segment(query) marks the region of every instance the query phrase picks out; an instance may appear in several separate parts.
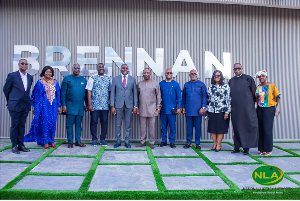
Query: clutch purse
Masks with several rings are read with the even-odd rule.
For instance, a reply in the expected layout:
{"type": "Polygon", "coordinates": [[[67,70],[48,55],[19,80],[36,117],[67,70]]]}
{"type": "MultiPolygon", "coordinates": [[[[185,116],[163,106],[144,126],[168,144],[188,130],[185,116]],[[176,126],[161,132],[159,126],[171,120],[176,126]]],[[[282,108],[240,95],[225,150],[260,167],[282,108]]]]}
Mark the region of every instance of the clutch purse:
{"type": "Polygon", "coordinates": [[[173,108],[171,109],[172,113],[172,114],[177,115],[177,109],[179,108],[173,108]]]}
{"type": "Polygon", "coordinates": [[[275,115],[277,118],[280,114],[280,112],[277,106],[276,107],[275,115]]]}

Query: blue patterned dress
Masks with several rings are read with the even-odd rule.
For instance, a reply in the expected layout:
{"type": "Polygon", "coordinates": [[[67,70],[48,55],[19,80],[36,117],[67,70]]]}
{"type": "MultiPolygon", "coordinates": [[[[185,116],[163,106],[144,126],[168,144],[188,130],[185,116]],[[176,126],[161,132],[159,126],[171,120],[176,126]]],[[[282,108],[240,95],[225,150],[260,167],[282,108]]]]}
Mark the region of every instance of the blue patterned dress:
{"type": "Polygon", "coordinates": [[[31,103],[34,108],[34,118],[31,124],[31,128],[28,134],[24,136],[24,142],[37,142],[37,144],[42,145],[49,143],[54,143],[54,140],[56,128],[56,124],[58,109],[61,105],[60,100],[60,86],[55,78],[53,84],[46,84],[40,78],[34,87],[31,97],[31,103]]]}

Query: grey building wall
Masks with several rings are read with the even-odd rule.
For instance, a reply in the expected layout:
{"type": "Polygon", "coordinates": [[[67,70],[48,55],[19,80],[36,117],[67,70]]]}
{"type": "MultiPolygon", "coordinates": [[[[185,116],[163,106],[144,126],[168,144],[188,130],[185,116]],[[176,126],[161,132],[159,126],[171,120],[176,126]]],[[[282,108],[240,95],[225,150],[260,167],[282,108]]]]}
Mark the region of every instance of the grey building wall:
{"type": "MultiPolygon", "coordinates": [[[[2,89],[8,73],[13,71],[13,61],[14,45],[34,45],[39,49],[40,53],[38,60],[40,64],[40,71],[45,64],[46,46],[54,45],[67,47],[72,53],[71,63],[66,67],[70,72],[72,64],[76,63],[77,46],[100,46],[100,53],[87,55],[89,57],[96,57],[99,62],[104,62],[104,53],[105,47],[113,47],[120,57],[124,59],[124,47],[133,47],[133,76],[137,76],[136,67],[136,48],[144,48],[152,58],[155,58],[155,48],[164,48],[164,68],[172,67],[180,50],[188,50],[199,73],[199,79],[205,83],[207,87],[210,86],[210,79],[204,79],[204,51],[211,51],[222,62],[223,52],[231,52],[231,63],[240,62],[244,67],[244,73],[254,76],[257,71],[264,69],[269,72],[269,81],[276,84],[282,95],[280,106],[282,116],[275,118],[274,127],[274,139],[299,139],[300,88],[298,83],[300,70],[300,11],[296,9],[288,9],[235,5],[176,2],[169,2],[138,0],[63,0],[42,1],[38,0],[3,0],[1,7],[1,48],[0,63],[1,77],[0,84],[2,89]]],[[[0,138],[9,138],[10,122],[9,114],[5,106],[6,102],[3,93],[1,93],[0,104],[1,125],[0,132],[0,138]]],[[[186,140],[186,126],[185,119],[182,115],[177,118],[177,140],[186,140]]],[[[56,138],[66,138],[65,125],[65,116],[58,116],[56,138]]],[[[91,139],[89,128],[90,117],[87,112],[83,121],[82,139],[91,139]]],[[[139,139],[139,130],[138,117],[134,114],[132,128],[132,139],[139,139]]],[[[114,139],[114,116],[109,113],[109,120],[108,139],[114,139]]],[[[175,79],[182,87],[189,79],[188,73],[179,73],[175,79]]],[[[203,120],[202,127],[202,140],[212,139],[206,131],[208,123],[203,120]]],[[[157,139],[161,139],[160,122],[159,116],[156,127],[157,139]]],[[[34,115],[30,111],[26,125],[27,133],[34,115]]],[[[54,77],[61,83],[63,78],[57,69],[54,77]]],[[[118,67],[113,66],[113,76],[118,75],[120,71],[118,67]]],[[[225,135],[225,139],[232,139],[232,128],[230,127],[229,134],[225,135]]],[[[96,69],[96,65],[86,65],[87,69],[96,69]]],[[[164,78],[153,75],[153,79],[160,81],[164,78]]],[[[34,83],[39,79],[38,73],[34,77],[34,83]]],[[[61,60],[59,54],[56,59],[61,60]]],[[[143,79],[138,76],[137,81],[143,79]]]]}

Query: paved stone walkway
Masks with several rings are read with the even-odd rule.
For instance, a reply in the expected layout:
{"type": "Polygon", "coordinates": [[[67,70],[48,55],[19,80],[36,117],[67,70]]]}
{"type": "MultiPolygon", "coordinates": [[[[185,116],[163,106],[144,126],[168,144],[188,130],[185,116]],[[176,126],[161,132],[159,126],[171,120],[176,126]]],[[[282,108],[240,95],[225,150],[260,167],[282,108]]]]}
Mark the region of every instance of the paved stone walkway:
{"type": "Polygon", "coordinates": [[[159,191],[162,187],[156,182],[163,182],[163,188],[167,190],[208,190],[231,189],[233,184],[240,189],[248,187],[264,187],[254,182],[251,175],[254,169],[264,164],[275,165],[282,169],[287,176],[283,181],[274,187],[300,188],[300,143],[274,143],[275,147],[271,157],[257,156],[257,149],[250,149],[250,155],[245,156],[241,153],[235,154],[230,153],[233,148],[230,143],[223,142],[221,152],[211,151],[212,143],[201,142],[202,150],[198,152],[193,149],[183,149],[183,145],[178,145],[174,150],[168,146],[164,147],[156,146],[153,150],[148,147],[135,147],[136,143],[132,143],[132,148],[128,149],[123,145],[115,149],[112,142],[105,147],[100,146],[94,147],[88,142],[84,148],[75,146],[71,149],[61,141],[57,141],[57,147],[46,150],[35,143],[25,143],[26,147],[31,148],[29,153],[12,154],[10,142],[1,141],[0,146],[0,188],[7,188],[6,185],[10,182],[10,188],[15,189],[60,190],[79,190],[85,182],[89,182],[87,191],[159,191]],[[18,180],[13,180],[23,173],[18,180]]]}

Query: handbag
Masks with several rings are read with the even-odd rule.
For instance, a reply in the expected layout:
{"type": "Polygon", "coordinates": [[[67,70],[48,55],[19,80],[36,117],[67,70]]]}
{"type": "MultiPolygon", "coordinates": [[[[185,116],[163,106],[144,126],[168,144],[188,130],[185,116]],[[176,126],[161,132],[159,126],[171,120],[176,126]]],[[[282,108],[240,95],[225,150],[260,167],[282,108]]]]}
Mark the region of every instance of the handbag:
{"type": "Polygon", "coordinates": [[[275,95],[273,91],[272,83],[271,82],[272,93],[274,97],[275,103],[276,101],[276,106],[274,107],[276,107],[275,114],[274,116],[278,117],[280,115],[280,111],[279,111],[277,103],[275,97],[275,95]]]}

